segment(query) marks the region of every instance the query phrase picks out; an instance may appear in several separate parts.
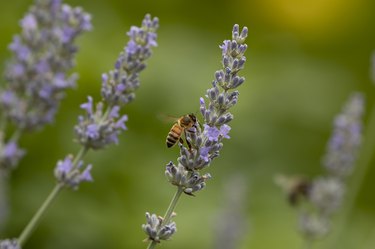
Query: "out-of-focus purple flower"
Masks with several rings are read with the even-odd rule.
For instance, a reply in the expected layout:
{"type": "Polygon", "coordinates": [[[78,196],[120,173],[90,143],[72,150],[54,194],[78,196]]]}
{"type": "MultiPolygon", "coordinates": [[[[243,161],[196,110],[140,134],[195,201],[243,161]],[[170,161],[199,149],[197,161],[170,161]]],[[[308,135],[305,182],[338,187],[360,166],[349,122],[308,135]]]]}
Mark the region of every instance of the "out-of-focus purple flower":
{"type": "Polygon", "coordinates": [[[16,239],[8,239],[4,240],[0,240],[0,249],[21,249],[21,247],[16,239]]]}
{"type": "Polygon", "coordinates": [[[59,183],[65,186],[73,189],[76,190],[81,182],[86,181],[93,181],[91,174],[92,165],[88,165],[82,170],[83,165],[83,161],[80,161],[76,164],[73,163],[73,156],[71,155],[67,155],[64,160],[62,160],[58,161],[55,170],[55,176],[59,183]]]}
{"type": "Polygon", "coordinates": [[[88,138],[92,139],[96,139],[100,136],[99,132],[99,128],[97,124],[94,123],[87,126],[86,134],[88,138]]]}
{"type": "Polygon", "coordinates": [[[101,93],[104,100],[96,105],[95,111],[93,107],[93,99],[89,97],[88,102],[81,105],[81,108],[86,111],[86,116],[79,116],[79,123],[75,128],[78,142],[87,148],[100,149],[112,143],[118,143],[118,135],[123,131],[127,129],[125,123],[128,119],[127,115],[120,115],[120,108],[134,99],[135,95],[135,91],[139,86],[139,73],[146,67],[145,60],[151,56],[151,52],[152,47],[156,46],[156,31],[158,27],[158,18],[151,19],[151,16],[147,14],[144,19],[141,27],[137,27],[133,26],[128,33],[130,40],[115,62],[115,68],[107,74],[102,74],[102,84],[101,93]]]}
{"type": "Polygon", "coordinates": [[[9,141],[6,145],[0,144],[0,169],[5,169],[7,170],[14,169],[17,165],[20,159],[25,155],[25,151],[19,148],[15,141],[9,141]]]}
{"type": "Polygon", "coordinates": [[[93,181],[93,179],[91,173],[92,165],[90,165],[92,164],[88,165],[82,173],[80,177],[82,181],[93,181]]]}
{"type": "Polygon", "coordinates": [[[57,165],[56,166],[56,170],[60,173],[65,175],[69,173],[73,167],[72,157],[71,156],[67,156],[63,161],[58,161],[57,165]]]}
{"type": "Polygon", "coordinates": [[[34,15],[30,14],[27,14],[21,21],[21,26],[26,32],[31,31],[35,31],[33,30],[37,29],[38,25],[37,21],[34,15]]]}
{"type": "Polygon", "coordinates": [[[73,74],[70,75],[70,71],[74,65],[74,59],[75,55],[78,50],[74,42],[77,37],[84,32],[91,29],[90,18],[89,14],[83,12],[81,8],[73,8],[56,0],[36,0],[35,3],[20,22],[22,30],[21,34],[14,36],[13,41],[8,48],[13,52],[13,56],[7,64],[5,75],[7,83],[2,92],[0,97],[0,101],[3,111],[7,118],[13,122],[19,129],[31,131],[42,128],[44,125],[52,122],[61,100],[64,96],[65,89],[75,86],[76,76],[73,74]],[[4,95],[12,91],[14,100],[12,101],[7,101],[4,95]]]}
{"type": "Polygon", "coordinates": [[[364,110],[364,99],[363,95],[359,93],[355,93],[350,98],[344,107],[342,112],[335,119],[333,133],[327,147],[327,153],[323,160],[323,164],[330,173],[339,177],[346,177],[352,172],[361,141],[362,123],[362,117],[364,110]]]}
{"type": "Polygon", "coordinates": [[[88,102],[81,104],[80,107],[85,110],[88,114],[93,114],[93,98],[90,96],[88,96],[88,102]]]}

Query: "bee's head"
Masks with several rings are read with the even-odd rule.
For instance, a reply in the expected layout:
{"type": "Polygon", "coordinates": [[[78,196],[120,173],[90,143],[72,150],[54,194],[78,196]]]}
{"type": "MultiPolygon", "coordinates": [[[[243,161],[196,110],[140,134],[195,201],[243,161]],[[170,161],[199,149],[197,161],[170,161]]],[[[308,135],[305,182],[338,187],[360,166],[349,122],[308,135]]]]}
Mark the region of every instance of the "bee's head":
{"type": "Polygon", "coordinates": [[[188,115],[191,120],[195,123],[197,120],[195,114],[192,113],[188,115]]]}

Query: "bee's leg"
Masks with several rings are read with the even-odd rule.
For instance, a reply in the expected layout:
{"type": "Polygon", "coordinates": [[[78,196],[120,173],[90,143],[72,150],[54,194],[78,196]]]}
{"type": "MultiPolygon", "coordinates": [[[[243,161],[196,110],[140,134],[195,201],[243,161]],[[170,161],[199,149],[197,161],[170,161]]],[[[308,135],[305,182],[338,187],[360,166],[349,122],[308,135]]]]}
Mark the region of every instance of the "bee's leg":
{"type": "Polygon", "coordinates": [[[191,152],[191,148],[192,148],[190,143],[187,138],[186,131],[187,130],[184,130],[184,134],[186,142],[188,146],[190,152],[191,152]]]}

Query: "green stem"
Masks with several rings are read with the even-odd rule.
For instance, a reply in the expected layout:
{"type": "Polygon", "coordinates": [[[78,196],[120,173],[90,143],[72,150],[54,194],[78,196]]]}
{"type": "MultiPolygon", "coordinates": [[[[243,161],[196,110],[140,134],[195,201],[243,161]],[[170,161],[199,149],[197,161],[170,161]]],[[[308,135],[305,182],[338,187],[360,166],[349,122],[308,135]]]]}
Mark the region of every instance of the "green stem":
{"type": "Polygon", "coordinates": [[[50,205],[54,199],[63,187],[63,185],[61,184],[57,184],[51,192],[38,210],[33,217],[26,227],[24,229],[18,239],[19,244],[21,248],[23,245],[30,236],[32,232],[33,232],[40,220],[42,216],[50,205]]]}
{"type": "Polygon", "coordinates": [[[349,190],[347,194],[347,199],[346,204],[343,208],[342,217],[338,222],[337,227],[336,225],[338,231],[334,234],[329,248],[336,248],[341,240],[344,233],[346,229],[351,227],[349,223],[350,219],[350,216],[354,209],[356,200],[363,182],[369,169],[375,146],[375,104],[374,104],[369,120],[366,126],[367,128],[364,134],[362,148],[359,155],[358,160],[357,166],[354,172],[353,177],[349,183],[349,190]]]}
{"type": "MultiPolygon", "coordinates": [[[[21,248],[27,240],[35,229],[40,221],[43,215],[51,204],[53,200],[57,197],[58,193],[63,189],[64,185],[63,183],[57,183],[53,189],[47,197],[41,206],[34,215],[30,221],[27,225],[23,230],[18,238],[18,242],[20,246],[21,248]]],[[[73,161],[73,166],[72,170],[73,170],[77,167],[78,163],[83,157],[86,153],[87,153],[88,149],[84,147],[80,149],[73,161]]]]}
{"type": "MultiPolygon", "coordinates": [[[[162,227],[170,222],[173,213],[179,199],[183,191],[182,187],[178,187],[176,192],[170,203],[168,208],[164,216],[164,219],[161,225],[161,227],[162,227]]],[[[159,243],[155,241],[150,241],[149,245],[148,245],[147,249],[153,249],[159,243]]]]}

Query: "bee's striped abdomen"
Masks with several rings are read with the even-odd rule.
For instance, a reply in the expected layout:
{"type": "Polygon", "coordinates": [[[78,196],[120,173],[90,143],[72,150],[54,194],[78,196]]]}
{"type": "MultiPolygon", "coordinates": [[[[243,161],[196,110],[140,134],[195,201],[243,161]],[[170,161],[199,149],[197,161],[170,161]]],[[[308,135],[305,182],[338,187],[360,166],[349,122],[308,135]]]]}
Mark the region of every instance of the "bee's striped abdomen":
{"type": "Polygon", "coordinates": [[[167,147],[169,148],[176,144],[179,139],[180,139],[183,129],[180,125],[176,123],[174,126],[173,124],[173,126],[168,134],[166,141],[167,147]]]}

